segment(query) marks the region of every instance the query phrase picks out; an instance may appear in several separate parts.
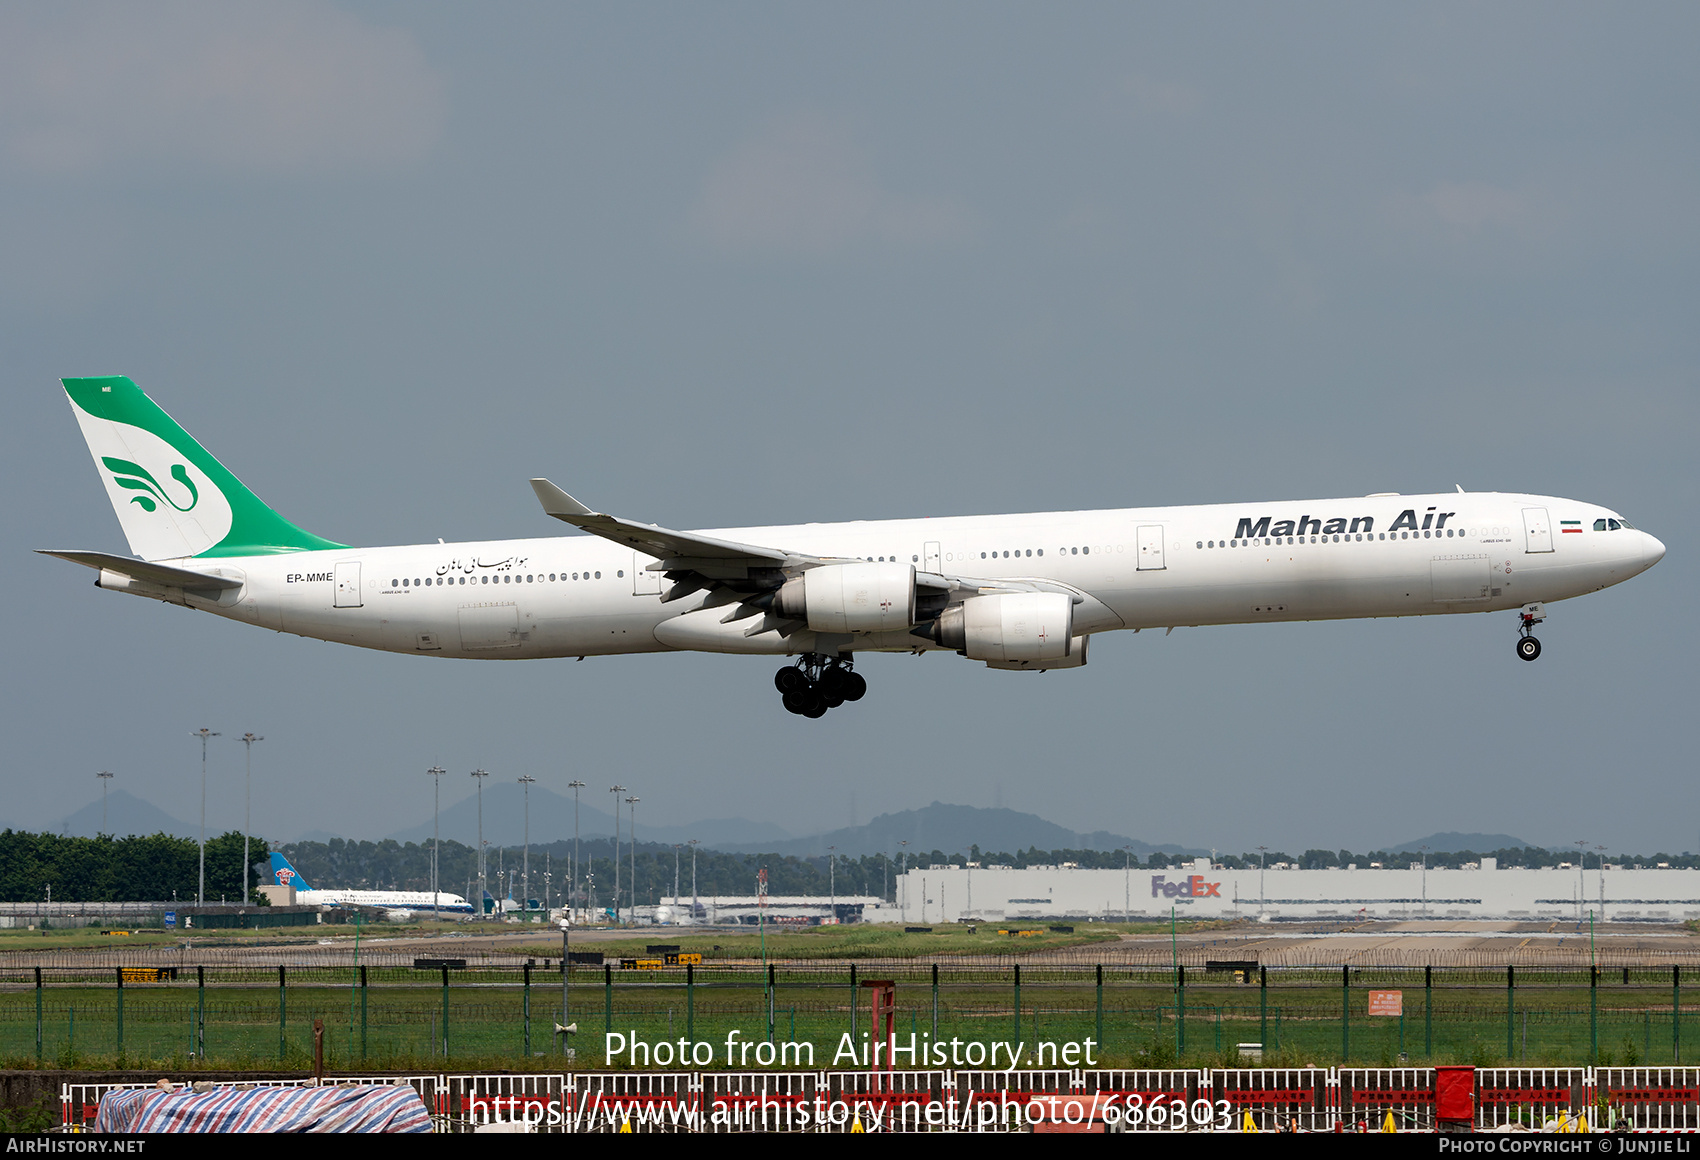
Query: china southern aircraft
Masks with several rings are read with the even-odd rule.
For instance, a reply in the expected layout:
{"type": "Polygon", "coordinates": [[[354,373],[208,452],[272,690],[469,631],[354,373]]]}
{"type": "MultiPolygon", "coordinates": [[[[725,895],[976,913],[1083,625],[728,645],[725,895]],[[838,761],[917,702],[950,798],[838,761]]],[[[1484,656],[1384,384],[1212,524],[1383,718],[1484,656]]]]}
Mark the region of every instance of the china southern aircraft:
{"type": "Polygon", "coordinates": [[[47,552],[98,571],[97,586],[169,602],[279,631],[374,649],[455,658],[519,659],[687,650],[794,657],[774,678],[788,711],[814,718],[867,692],[857,654],[948,650],[996,669],[1035,671],[1083,666],[1093,634],[1125,629],[1515,610],[1518,656],[1533,661],[1542,649],[1532,632],[1550,603],[1619,584],[1662,559],[1665,545],[1608,508],[1555,497],[1503,493],[1377,494],[1354,498],[678,531],[595,512],[544,478],[530,481],[545,513],[589,535],[364,549],[338,544],[298,528],[273,512],[126,377],[65,378],[64,387],[135,558],[93,551],[47,552]]]}
{"type": "Polygon", "coordinates": [[[446,892],[316,889],[312,887],[283,854],[272,850],[270,857],[273,880],[278,885],[295,887],[298,904],[310,906],[367,906],[389,911],[398,916],[427,911],[471,914],[475,908],[460,895],[446,892]]]}

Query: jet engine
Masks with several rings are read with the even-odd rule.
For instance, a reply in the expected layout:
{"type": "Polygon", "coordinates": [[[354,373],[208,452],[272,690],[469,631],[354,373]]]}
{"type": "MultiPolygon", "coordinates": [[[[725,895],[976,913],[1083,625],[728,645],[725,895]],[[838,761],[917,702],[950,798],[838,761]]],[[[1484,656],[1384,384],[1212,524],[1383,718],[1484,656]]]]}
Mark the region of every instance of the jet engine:
{"type": "Polygon", "coordinates": [[[863,563],[817,566],[788,581],[777,591],[771,609],[781,617],[806,621],[812,631],[830,633],[873,633],[903,631],[914,623],[916,599],[915,567],[907,563],[863,563]]]}
{"type": "Polygon", "coordinates": [[[948,609],[939,618],[935,640],[973,659],[987,661],[1000,666],[1014,662],[1065,662],[1073,651],[1072,600],[1068,595],[1055,593],[1008,593],[974,597],[948,609]]]}

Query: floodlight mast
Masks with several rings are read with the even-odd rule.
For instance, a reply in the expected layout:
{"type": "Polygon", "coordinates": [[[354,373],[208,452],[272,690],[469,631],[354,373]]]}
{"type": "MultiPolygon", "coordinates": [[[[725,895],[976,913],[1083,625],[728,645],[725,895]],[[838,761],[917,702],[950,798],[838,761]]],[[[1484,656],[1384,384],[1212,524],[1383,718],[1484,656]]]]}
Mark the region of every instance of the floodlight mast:
{"type": "Polygon", "coordinates": [[[580,856],[579,841],[580,837],[579,816],[579,791],[586,786],[585,782],[575,779],[568,783],[574,792],[575,812],[575,836],[572,861],[569,867],[569,885],[565,901],[565,907],[570,913],[576,900],[580,856]]]}
{"type": "Polygon", "coordinates": [[[613,913],[615,924],[619,924],[620,904],[620,860],[619,856],[620,836],[620,794],[625,792],[627,787],[617,784],[610,787],[609,792],[615,795],[616,814],[615,812],[614,858],[615,880],[613,890],[613,913]]]}
{"type": "Polygon", "coordinates": [[[107,811],[107,792],[108,784],[115,774],[102,770],[95,775],[101,780],[102,794],[102,817],[101,830],[103,834],[108,832],[107,811]]]}
{"type": "Polygon", "coordinates": [[[440,921],[439,851],[440,839],[440,778],[447,773],[445,767],[433,766],[425,772],[434,777],[434,823],[431,868],[431,882],[433,897],[433,913],[434,921],[440,921]]]}
{"type": "Polygon", "coordinates": [[[245,810],[243,870],[243,900],[245,905],[249,900],[249,877],[251,866],[249,842],[251,831],[251,770],[252,744],[265,739],[250,732],[244,734],[241,739],[246,747],[245,810]]]}
{"type": "Polygon", "coordinates": [[[524,788],[524,846],[522,884],[522,892],[524,896],[521,901],[522,918],[528,909],[530,893],[529,878],[529,785],[535,783],[536,779],[526,774],[517,779],[524,788]]]}
{"type": "Polygon", "coordinates": [[[477,786],[478,846],[477,869],[478,888],[477,912],[480,918],[484,917],[484,896],[487,892],[486,883],[486,856],[484,842],[482,835],[482,812],[481,795],[482,781],[489,776],[488,772],[480,768],[470,772],[477,786]]]}
{"type": "Polygon", "coordinates": [[[205,894],[205,829],[207,780],[207,741],[212,737],[222,736],[204,727],[191,735],[200,738],[202,746],[202,764],[201,811],[199,853],[199,868],[197,898],[197,906],[203,906],[205,894]]]}
{"type": "Polygon", "coordinates": [[[635,806],[640,799],[636,796],[632,796],[625,799],[629,807],[629,837],[628,846],[631,863],[631,877],[630,890],[631,904],[629,908],[632,925],[636,925],[637,886],[635,870],[635,806]]]}

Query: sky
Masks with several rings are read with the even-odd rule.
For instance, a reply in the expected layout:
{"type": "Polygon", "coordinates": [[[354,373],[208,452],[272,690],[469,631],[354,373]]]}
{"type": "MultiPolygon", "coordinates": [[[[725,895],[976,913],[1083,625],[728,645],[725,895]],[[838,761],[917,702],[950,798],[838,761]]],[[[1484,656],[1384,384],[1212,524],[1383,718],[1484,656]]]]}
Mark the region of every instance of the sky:
{"type": "Polygon", "coordinates": [[[201,727],[210,728],[208,826],[241,824],[244,732],[254,732],[254,814],[275,841],[317,831],[376,838],[430,818],[430,766],[445,766],[444,804],[472,793],[468,771],[630,787],[653,825],[742,816],[802,835],[937,801],[1028,810],[1067,827],[1220,850],[1382,847],[1444,829],[1635,851],[1700,849],[1691,733],[1696,488],[1700,95],[1694,5],[532,4],[409,4],[9,4],[0,10],[0,442],[13,484],[0,521],[15,584],[2,608],[0,824],[46,827],[100,796],[95,772],[182,819],[199,816],[201,727]],[[125,549],[57,378],[127,373],[265,500],[309,531],[356,545],[555,534],[525,481],[545,474],[597,510],[683,528],[1473,489],[1560,495],[1611,506],[1667,543],[1666,560],[1624,586],[1551,607],[1537,664],[1515,658],[1515,614],[1205,628],[1099,637],[1086,668],[1034,677],[942,655],[867,658],[868,697],[813,722],[781,709],[769,659],[694,654],[500,663],[359,652],[93,589],[90,574],[31,548],[125,549]]]}

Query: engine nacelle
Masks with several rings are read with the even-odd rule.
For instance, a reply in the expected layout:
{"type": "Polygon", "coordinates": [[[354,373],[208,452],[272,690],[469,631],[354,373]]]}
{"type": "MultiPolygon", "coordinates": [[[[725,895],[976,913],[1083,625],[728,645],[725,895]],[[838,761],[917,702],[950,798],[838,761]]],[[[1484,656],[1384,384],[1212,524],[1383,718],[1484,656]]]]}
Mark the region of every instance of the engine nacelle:
{"type": "Polygon", "coordinates": [[[986,666],[990,669],[1013,671],[1048,671],[1054,669],[1078,668],[1086,666],[1090,636],[1084,635],[1073,636],[1068,655],[1061,659],[1030,661],[987,661],[986,666]]]}
{"type": "Polygon", "coordinates": [[[939,619],[938,642],[974,659],[1015,667],[1045,667],[1032,662],[1066,662],[1073,650],[1072,601],[1068,595],[1055,593],[1012,593],[969,598],[962,604],[946,610],[939,619]]]}
{"type": "Polygon", "coordinates": [[[840,633],[871,633],[904,631],[914,623],[916,595],[915,567],[907,563],[863,563],[817,566],[786,582],[776,594],[772,608],[780,616],[805,621],[815,632],[840,633]]]}

